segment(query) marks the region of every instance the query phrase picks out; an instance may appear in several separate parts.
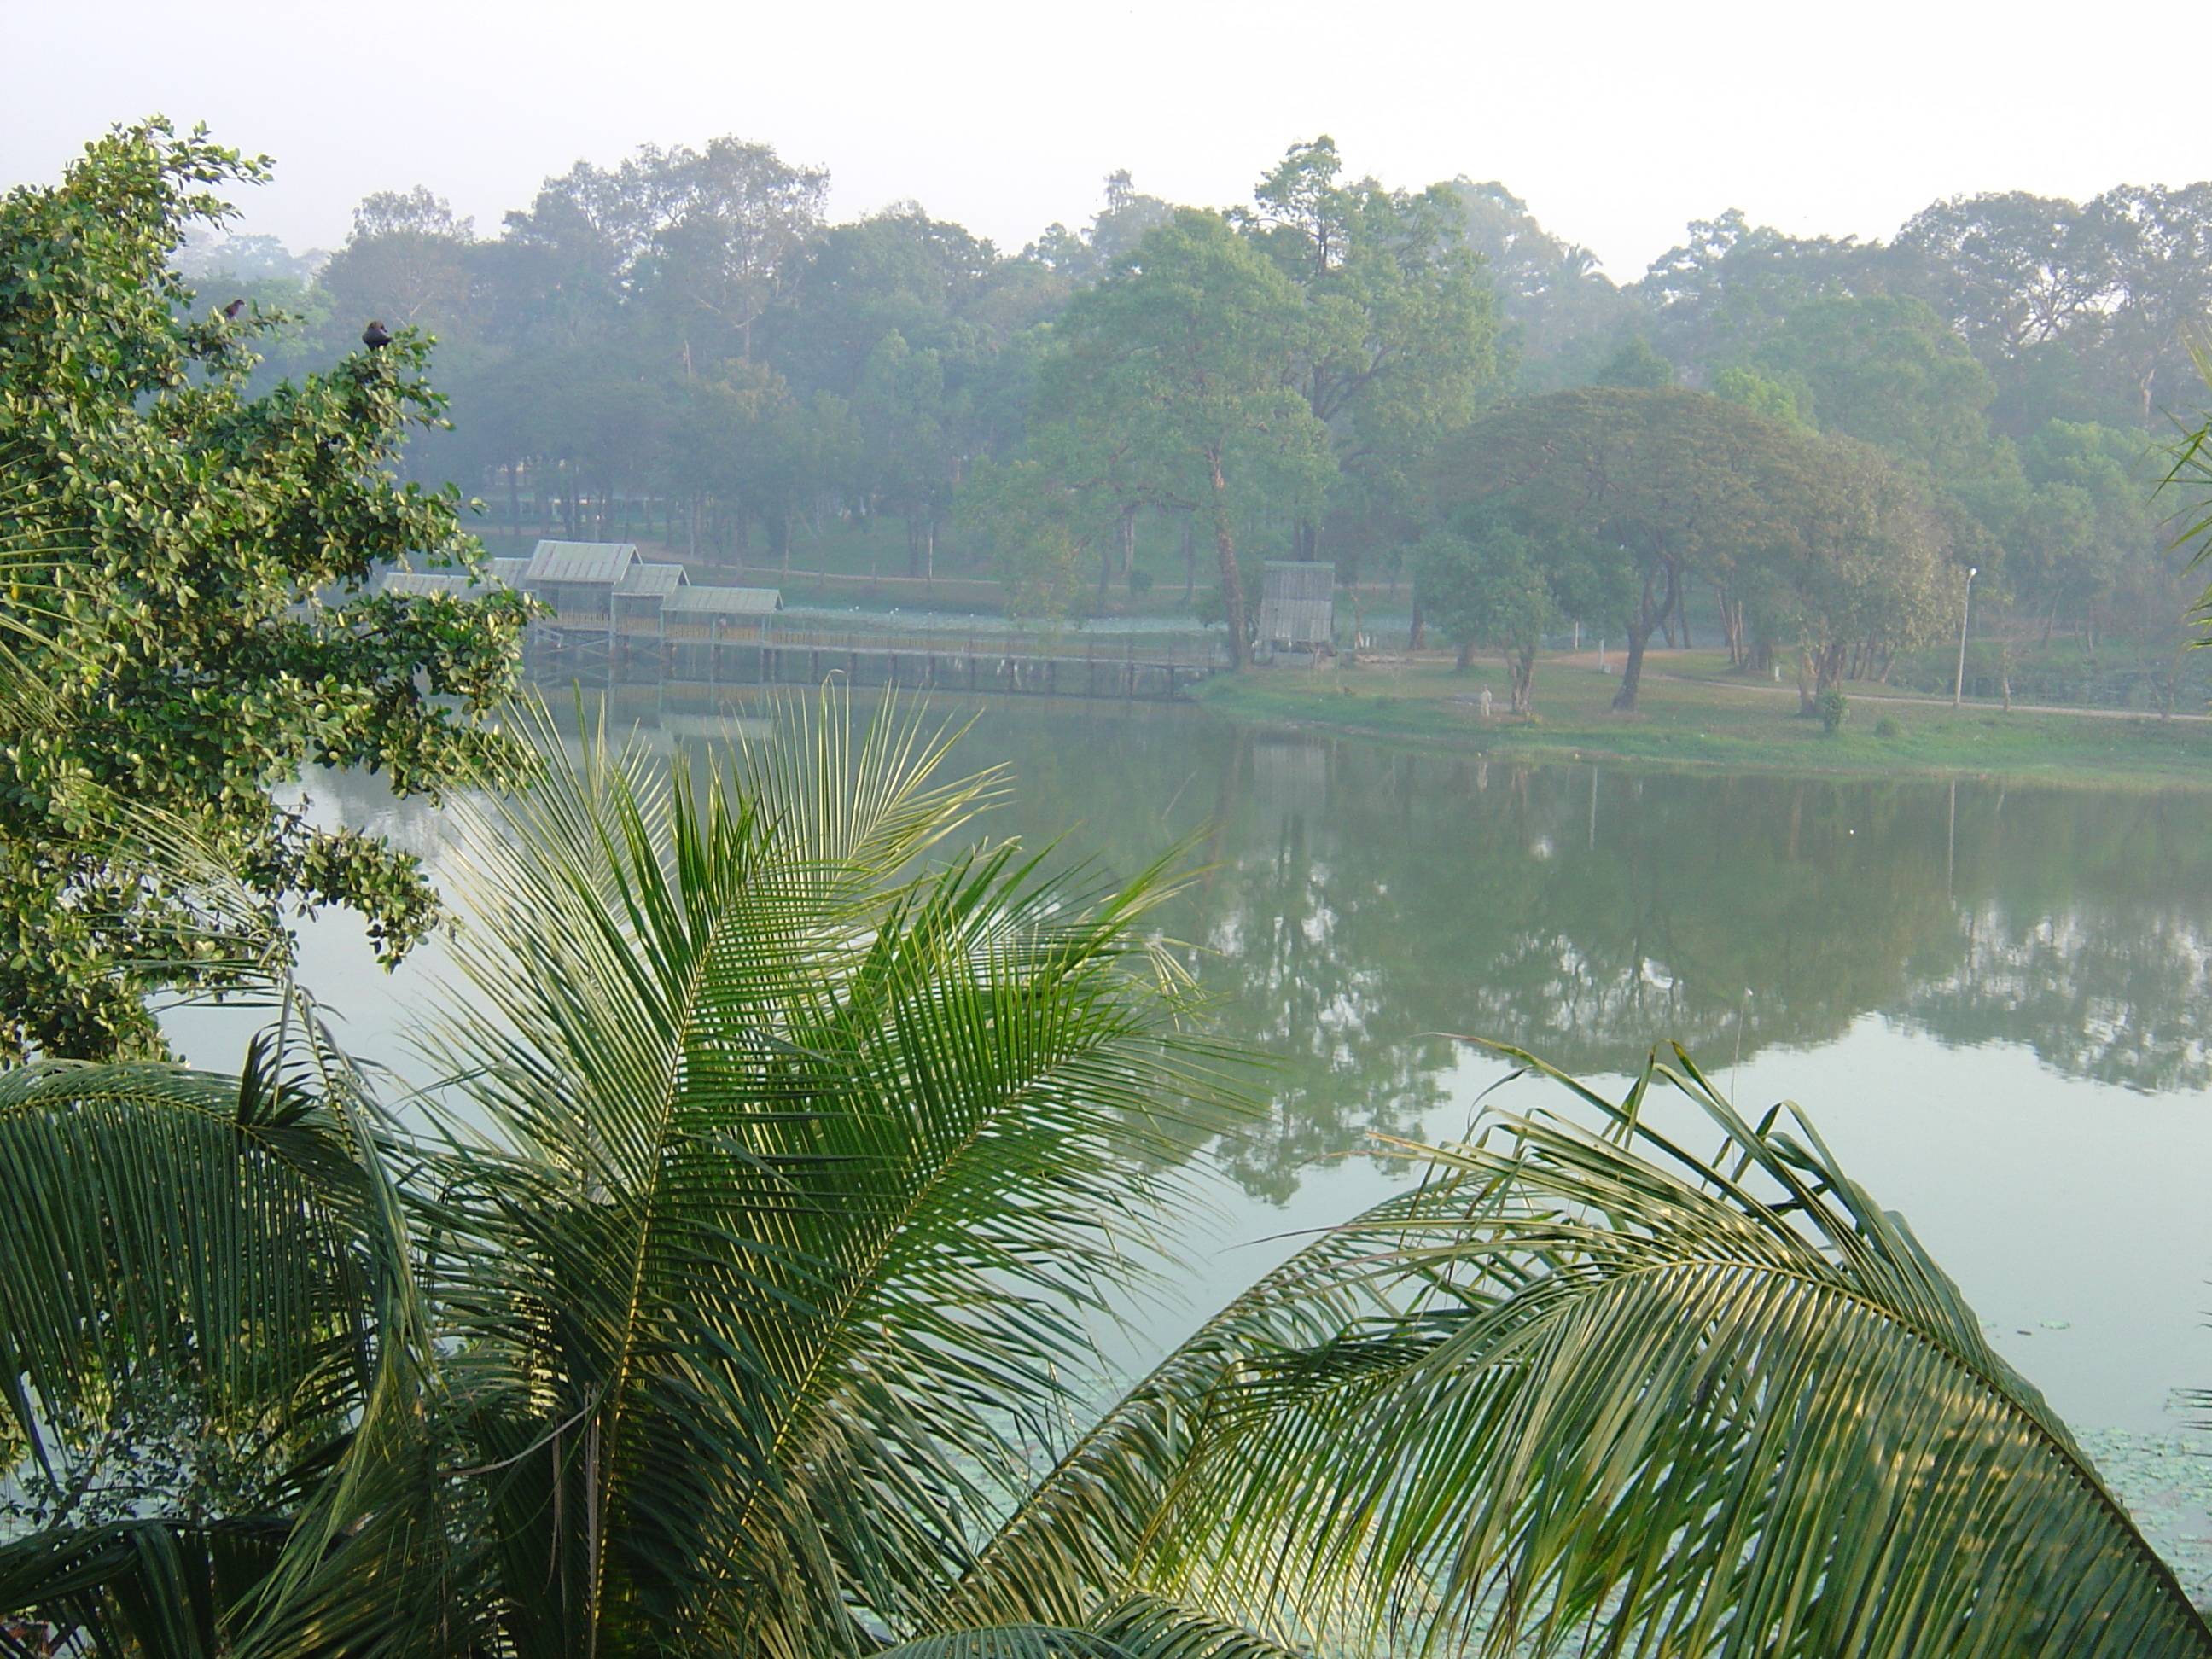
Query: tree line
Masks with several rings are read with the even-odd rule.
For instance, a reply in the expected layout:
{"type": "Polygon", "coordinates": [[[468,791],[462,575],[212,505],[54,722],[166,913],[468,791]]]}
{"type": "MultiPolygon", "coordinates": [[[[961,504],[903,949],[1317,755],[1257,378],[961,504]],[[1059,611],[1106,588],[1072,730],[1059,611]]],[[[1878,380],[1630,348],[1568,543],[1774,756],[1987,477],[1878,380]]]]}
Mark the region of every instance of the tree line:
{"type": "Polygon", "coordinates": [[[2172,635],[2181,593],[2148,500],[2147,452],[2192,392],[2188,334],[2212,300],[2212,185],[2116,188],[2085,204],[2012,191],[1935,203],[1886,241],[1786,235],[1732,212],[1696,224],[1636,283],[1617,284],[1501,185],[1458,178],[1413,191],[1348,177],[1327,137],[1292,146],[1242,205],[1219,211],[1173,206],[1114,174],[1095,217],[1010,253],[908,202],[844,224],[825,219],[826,174],[732,137],[572,167],[486,237],[425,188],[368,197],[344,246],[317,266],[259,237],[202,240],[182,260],[208,303],[235,294],[294,317],[261,372],[291,374],[349,344],[367,315],[433,336],[453,429],[414,441],[410,471],[482,494],[514,531],[659,538],[698,559],[789,568],[793,537],[888,519],[902,531],[908,574],[933,578],[949,532],[964,568],[988,562],[1015,612],[1066,613],[1118,578],[1141,592],[1179,563],[1186,596],[1243,645],[1253,564],[1267,556],[1333,560],[1344,580],[1420,566],[1430,611],[1461,644],[1510,648],[1564,617],[1641,644],[1710,629],[1752,671],[1794,649],[1809,692],[1842,673],[1871,672],[1939,631],[1973,568],[1977,602],[2009,607],[2015,631],[2172,635]],[[1617,465],[1576,516],[1561,483],[1500,469],[1523,441],[1622,453],[1626,422],[1680,461],[1728,434],[1765,457],[1692,492],[1739,503],[1661,556],[1620,509],[1617,465]],[[1555,568],[1533,577],[1529,550],[1549,548],[1555,568]]]}

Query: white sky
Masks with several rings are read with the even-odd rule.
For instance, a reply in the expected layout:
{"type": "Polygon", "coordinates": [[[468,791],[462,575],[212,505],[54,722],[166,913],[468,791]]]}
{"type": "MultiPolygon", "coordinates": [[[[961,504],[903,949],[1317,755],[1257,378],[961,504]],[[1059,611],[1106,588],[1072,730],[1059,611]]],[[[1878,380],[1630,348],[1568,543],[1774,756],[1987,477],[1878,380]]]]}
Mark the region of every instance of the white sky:
{"type": "Polygon", "coordinates": [[[358,9],[314,0],[215,0],[194,8],[134,0],[0,0],[0,183],[51,179],[79,144],[110,123],[157,111],[279,162],[278,182],[251,195],[245,229],[276,234],[295,248],[337,244],[362,193],[425,183],[489,233],[548,175],[580,157],[607,164],[641,142],[692,143],[728,131],[830,169],[839,217],[907,197],[1016,249],[1051,220],[1086,220],[1107,171],[1127,166],[1141,190],[1209,205],[1235,202],[1291,141],[1331,133],[1353,170],[1410,186],[1457,174],[1503,179],[1553,230],[1592,246],[1617,276],[1633,277],[1693,219],[1734,206],[1790,231],[1882,235],[1939,195],[2009,188],[2082,198],[2118,182],[2177,184],[2212,174],[2212,133],[2190,91],[2195,43],[2180,13],[2106,15],[2080,5],[1878,0],[1854,8],[1698,0],[1510,4],[1407,0],[1150,0],[1082,6],[995,0],[817,0],[779,5],[699,0],[385,0],[358,9]]]}

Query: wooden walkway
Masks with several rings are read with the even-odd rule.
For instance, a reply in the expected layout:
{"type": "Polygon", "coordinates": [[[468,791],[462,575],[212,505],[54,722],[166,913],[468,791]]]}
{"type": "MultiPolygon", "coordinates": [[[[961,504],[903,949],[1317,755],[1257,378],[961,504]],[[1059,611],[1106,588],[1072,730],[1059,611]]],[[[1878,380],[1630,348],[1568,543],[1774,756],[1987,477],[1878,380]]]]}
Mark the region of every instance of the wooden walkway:
{"type": "Polygon", "coordinates": [[[618,659],[632,664],[655,659],[665,677],[673,681],[714,684],[817,684],[836,676],[860,687],[1155,702],[1184,701],[1196,684],[1225,666],[1191,648],[1138,647],[1132,643],[1103,652],[1091,641],[1081,652],[1039,650],[1040,641],[1023,638],[996,645],[982,638],[776,632],[756,641],[644,641],[569,632],[547,636],[538,648],[612,669],[618,659]]]}

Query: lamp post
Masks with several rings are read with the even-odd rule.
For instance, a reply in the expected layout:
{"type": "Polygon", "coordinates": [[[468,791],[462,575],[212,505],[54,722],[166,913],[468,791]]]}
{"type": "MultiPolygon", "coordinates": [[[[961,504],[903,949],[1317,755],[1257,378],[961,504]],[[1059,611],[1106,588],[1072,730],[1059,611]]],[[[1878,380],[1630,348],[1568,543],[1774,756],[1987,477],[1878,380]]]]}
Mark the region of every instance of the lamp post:
{"type": "Polygon", "coordinates": [[[1963,603],[1956,674],[1954,679],[1954,708],[1960,706],[1963,685],[1963,676],[1971,605],[1972,583],[1978,573],[1978,568],[1969,566],[1965,596],[1963,603]]]}

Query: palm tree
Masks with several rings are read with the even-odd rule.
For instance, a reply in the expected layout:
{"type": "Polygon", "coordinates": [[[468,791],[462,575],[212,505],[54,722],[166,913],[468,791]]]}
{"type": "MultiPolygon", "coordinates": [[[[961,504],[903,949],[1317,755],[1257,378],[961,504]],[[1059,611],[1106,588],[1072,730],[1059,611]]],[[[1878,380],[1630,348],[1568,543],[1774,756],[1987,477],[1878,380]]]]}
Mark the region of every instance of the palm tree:
{"type": "Polygon", "coordinates": [[[44,1525],[0,1547],[0,1603],[113,1652],[774,1655],[775,1659],[1270,1659],[1325,1650],[1665,1654],[2212,1654],[2212,1636],[2044,1401],[1988,1348],[1969,1310],[1903,1227],[1847,1180],[1808,1126],[1741,1120],[1680,1054],[1654,1062],[1620,1103],[1581,1091],[1565,1115],[1497,1117],[1468,1145],[1401,1148],[1421,1181],[1258,1283],[1077,1434],[1097,1372],[1085,1328],[1127,1295],[1174,1198],[1176,1160],[1238,1091],[1157,929],[1161,870],[1116,886],[1002,845],[953,846],[997,781],[933,782],[948,741],[894,711],[866,726],[829,701],[774,744],[671,773],[594,738],[573,754],[541,727],[548,778],[516,803],[469,805],[460,988],[432,1045],[447,1084],[405,1119],[382,1110],[303,1009],[232,1079],[168,1067],[33,1066],[0,1082],[0,1151],[24,1200],[0,1221],[0,1337],[13,1358],[5,1424],[44,1525]],[[120,1424],[139,1432],[105,1509],[78,1480],[120,1424]],[[1700,1159],[1662,1130],[1686,1109],[1721,1151],[1700,1159]]]}

